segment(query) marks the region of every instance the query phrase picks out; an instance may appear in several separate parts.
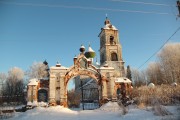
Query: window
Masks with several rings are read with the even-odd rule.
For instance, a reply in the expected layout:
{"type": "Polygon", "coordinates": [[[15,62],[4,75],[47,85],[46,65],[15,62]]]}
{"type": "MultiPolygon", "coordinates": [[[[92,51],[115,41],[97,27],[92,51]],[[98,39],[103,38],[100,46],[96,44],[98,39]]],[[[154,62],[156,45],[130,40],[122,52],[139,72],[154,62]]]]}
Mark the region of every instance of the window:
{"type": "Polygon", "coordinates": [[[110,44],[112,45],[114,42],[114,37],[112,36],[110,36],[110,44]]]}
{"type": "Polygon", "coordinates": [[[113,52],[112,54],[111,52],[111,61],[118,61],[117,54],[113,52]]]}

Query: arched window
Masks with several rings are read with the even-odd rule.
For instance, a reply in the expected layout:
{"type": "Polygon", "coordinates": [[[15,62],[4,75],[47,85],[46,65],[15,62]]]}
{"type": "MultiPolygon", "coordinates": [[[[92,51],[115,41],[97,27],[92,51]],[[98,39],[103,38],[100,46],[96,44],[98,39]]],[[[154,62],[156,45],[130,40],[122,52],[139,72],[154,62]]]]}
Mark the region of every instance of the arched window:
{"type": "Polygon", "coordinates": [[[114,37],[112,36],[110,36],[110,43],[111,45],[114,44],[114,37]]]}
{"type": "Polygon", "coordinates": [[[111,61],[118,61],[117,54],[113,52],[112,54],[111,52],[111,61]]]}

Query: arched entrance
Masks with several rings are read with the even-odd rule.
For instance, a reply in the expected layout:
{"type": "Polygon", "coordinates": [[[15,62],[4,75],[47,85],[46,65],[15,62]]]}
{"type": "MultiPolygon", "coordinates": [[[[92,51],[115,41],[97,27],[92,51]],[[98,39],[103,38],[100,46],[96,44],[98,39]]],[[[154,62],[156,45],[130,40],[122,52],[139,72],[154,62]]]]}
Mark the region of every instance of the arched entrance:
{"type": "Polygon", "coordinates": [[[67,86],[70,79],[75,77],[78,76],[88,76],[90,78],[94,79],[96,82],[98,87],[97,88],[99,96],[97,97],[101,98],[102,93],[101,95],[102,90],[101,75],[96,68],[96,67],[91,64],[88,64],[88,62],[86,58],[82,56],[81,58],[80,56],[78,60],[78,57],[76,61],[75,59],[75,65],[69,69],[70,70],[66,72],[64,79],[64,87],[65,85],[64,92],[64,97],[66,100],[64,102],[64,106],[68,107],[66,106],[68,106],[67,101],[67,94],[68,94],[67,90],[67,86]]]}
{"type": "Polygon", "coordinates": [[[99,90],[98,88],[99,86],[96,80],[88,76],[84,75],[79,75],[75,77],[70,79],[67,86],[68,86],[67,96],[67,100],[68,108],[79,108],[85,110],[90,110],[99,108],[99,90]]]}
{"type": "Polygon", "coordinates": [[[43,89],[39,89],[38,92],[38,102],[48,102],[48,94],[47,90],[43,89]]]}

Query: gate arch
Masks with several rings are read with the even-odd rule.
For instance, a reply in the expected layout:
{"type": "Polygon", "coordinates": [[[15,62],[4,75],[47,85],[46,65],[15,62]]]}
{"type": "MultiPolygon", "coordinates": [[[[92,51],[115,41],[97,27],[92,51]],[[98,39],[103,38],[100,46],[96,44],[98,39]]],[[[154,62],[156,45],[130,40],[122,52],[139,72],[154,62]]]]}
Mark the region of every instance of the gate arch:
{"type": "Polygon", "coordinates": [[[53,106],[54,105],[62,105],[65,107],[67,107],[68,106],[67,101],[67,94],[68,92],[67,85],[70,79],[74,77],[83,75],[88,76],[96,81],[98,86],[99,93],[100,105],[103,101],[103,100],[107,99],[108,94],[107,91],[107,81],[111,79],[109,78],[107,78],[105,74],[106,72],[111,71],[111,73],[113,73],[113,69],[106,66],[101,68],[97,67],[96,66],[92,64],[92,60],[85,57],[84,53],[80,53],[80,55],[79,56],[74,58],[74,65],[69,68],[67,68],[58,63],[57,65],[56,63],[56,67],[51,67],[50,71],[50,75],[49,94],[49,104],[53,106]]]}
{"type": "Polygon", "coordinates": [[[86,68],[88,69],[85,69],[75,66],[70,69],[66,74],[64,78],[64,87],[65,85],[64,94],[64,98],[66,98],[64,105],[66,108],[67,106],[67,88],[69,80],[74,77],[83,75],[88,76],[93,79],[97,82],[99,91],[99,96],[101,100],[102,91],[101,87],[102,89],[101,79],[101,75],[95,67],[96,66],[90,65],[88,65],[90,66],[86,68]]]}
{"type": "Polygon", "coordinates": [[[93,71],[89,69],[82,69],[84,70],[80,69],[73,68],[73,69],[69,71],[66,73],[64,81],[66,82],[64,82],[66,87],[68,82],[71,78],[81,75],[85,75],[90,77],[94,79],[98,82],[99,85],[101,81],[101,74],[97,72],[93,71]]]}
{"type": "Polygon", "coordinates": [[[74,66],[70,67],[70,68],[66,73],[64,79],[64,87],[65,85],[64,94],[64,98],[66,98],[64,105],[66,108],[67,106],[67,86],[70,79],[77,76],[83,75],[91,77],[92,79],[96,80],[97,84],[98,84],[99,94],[100,99],[101,99],[102,91],[102,84],[101,80],[102,80],[101,74],[96,67],[89,63],[88,62],[87,58],[84,57],[86,56],[80,56],[78,60],[78,57],[77,59],[74,63],[74,66]],[[84,61],[86,66],[83,65],[82,67],[81,64],[82,60],[84,61]]]}

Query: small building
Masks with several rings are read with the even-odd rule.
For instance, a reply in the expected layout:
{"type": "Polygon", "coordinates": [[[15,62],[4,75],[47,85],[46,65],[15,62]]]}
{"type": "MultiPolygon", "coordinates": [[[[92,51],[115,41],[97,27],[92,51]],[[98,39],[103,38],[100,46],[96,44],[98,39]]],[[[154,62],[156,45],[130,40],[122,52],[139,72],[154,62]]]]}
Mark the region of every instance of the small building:
{"type": "Polygon", "coordinates": [[[118,77],[120,78],[116,78],[115,81],[116,88],[117,94],[119,94],[123,96],[123,97],[130,96],[131,96],[132,92],[132,81],[125,77],[118,77]]]}

